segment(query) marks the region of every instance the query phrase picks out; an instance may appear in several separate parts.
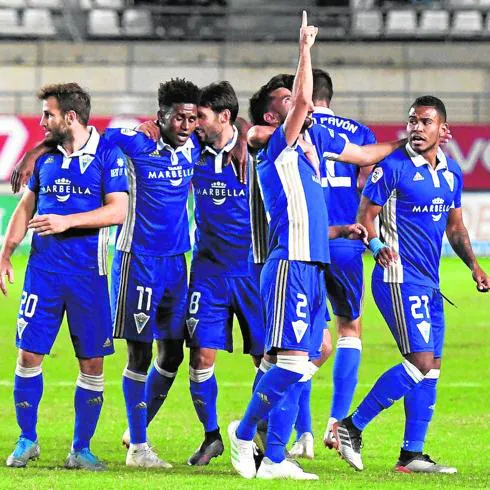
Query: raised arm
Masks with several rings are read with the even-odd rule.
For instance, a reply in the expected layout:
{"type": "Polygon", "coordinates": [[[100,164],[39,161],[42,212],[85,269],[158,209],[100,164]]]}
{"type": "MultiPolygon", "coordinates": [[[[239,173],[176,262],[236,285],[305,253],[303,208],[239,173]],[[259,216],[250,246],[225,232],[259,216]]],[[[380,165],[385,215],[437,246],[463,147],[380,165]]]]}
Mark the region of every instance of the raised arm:
{"type": "Polygon", "coordinates": [[[299,59],[294,81],[292,93],[292,105],[284,123],[285,138],[288,145],[292,146],[296,141],[302,129],[309,110],[313,107],[312,102],[313,80],[310,49],[314,43],[318,30],[316,27],[307,25],[307,12],[303,11],[300,31],[299,44],[299,59]]]}
{"type": "Polygon", "coordinates": [[[104,199],[104,205],[94,210],[85,212],[68,215],[64,215],[48,214],[37,216],[29,221],[28,227],[41,236],[43,236],[61,233],[71,228],[101,228],[109,226],[122,224],[126,216],[128,205],[128,195],[124,192],[113,192],[106,195],[104,199]]]}
{"type": "Polygon", "coordinates": [[[365,196],[362,196],[359,212],[359,223],[364,226],[367,231],[367,235],[368,245],[373,254],[374,257],[378,264],[385,268],[388,267],[398,260],[398,257],[396,252],[380,240],[376,231],[375,220],[381,211],[382,207],[373,202],[365,196]]]}
{"type": "Polygon", "coordinates": [[[7,295],[5,276],[7,276],[10,283],[12,284],[14,280],[14,274],[10,259],[14,251],[24,238],[28,228],[28,224],[34,213],[36,205],[36,194],[29,189],[26,189],[15,210],[9,222],[0,255],[0,288],[4,295],[7,295]]]}
{"type": "Polygon", "coordinates": [[[336,160],[347,163],[351,163],[362,167],[371,166],[379,162],[398,148],[406,143],[406,139],[399,140],[362,146],[361,146],[348,142],[343,151],[336,160]]]}
{"type": "Polygon", "coordinates": [[[446,228],[446,234],[450,244],[455,252],[471,270],[473,279],[476,283],[478,291],[483,292],[488,292],[490,288],[490,278],[480,266],[473,252],[468,232],[463,221],[462,208],[452,208],[449,212],[446,228]]]}

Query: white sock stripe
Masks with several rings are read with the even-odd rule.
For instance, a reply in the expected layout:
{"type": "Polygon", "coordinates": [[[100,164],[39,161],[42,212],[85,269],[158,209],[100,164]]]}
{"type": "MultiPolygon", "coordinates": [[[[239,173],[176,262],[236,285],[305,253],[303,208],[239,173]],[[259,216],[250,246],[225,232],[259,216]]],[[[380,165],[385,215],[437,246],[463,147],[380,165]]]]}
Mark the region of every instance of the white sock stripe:
{"type": "Polygon", "coordinates": [[[409,376],[417,383],[421,381],[424,377],[424,375],[420,372],[418,368],[411,363],[406,359],[401,363],[409,376]]]}
{"type": "Polygon", "coordinates": [[[274,364],[262,358],[259,369],[264,373],[265,373],[269,370],[274,366],[274,364]]]}
{"type": "Polygon", "coordinates": [[[189,377],[191,381],[198,383],[202,383],[206,381],[212,377],[214,373],[215,365],[214,367],[214,363],[210,368],[202,369],[195,369],[190,366],[189,367],[189,377]]]}
{"type": "Polygon", "coordinates": [[[309,373],[309,361],[308,356],[296,355],[291,356],[283,355],[277,355],[277,361],[276,366],[289,371],[304,375],[309,373]]]}
{"type": "Polygon", "coordinates": [[[173,372],[170,372],[163,369],[159,367],[156,359],[155,359],[153,364],[158,373],[162,376],[169,378],[174,378],[176,377],[177,371],[173,372]]]}
{"type": "Polygon", "coordinates": [[[431,369],[425,376],[426,379],[438,379],[440,375],[440,369],[431,369]]]}
{"type": "Polygon", "coordinates": [[[25,378],[31,378],[39,375],[42,374],[42,367],[40,366],[33,367],[29,368],[28,367],[24,367],[17,363],[15,371],[15,374],[20,377],[25,378]]]}
{"type": "Polygon", "coordinates": [[[337,349],[342,348],[349,348],[356,349],[360,351],[362,351],[362,342],[360,338],[354,337],[339,337],[337,343],[337,349]]]}
{"type": "Polygon", "coordinates": [[[100,392],[104,391],[104,375],[90,375],[80,372],[76,382],[76,385],[82,388],[93,391],[100,392]]]}
{"type": "Polygon", "coordinates": [[[123,377],[136,381],[146,383],[147,378],[147,374],[137,373],[135,372],[130,370],[126,367],[123,372],[123,377]]]}

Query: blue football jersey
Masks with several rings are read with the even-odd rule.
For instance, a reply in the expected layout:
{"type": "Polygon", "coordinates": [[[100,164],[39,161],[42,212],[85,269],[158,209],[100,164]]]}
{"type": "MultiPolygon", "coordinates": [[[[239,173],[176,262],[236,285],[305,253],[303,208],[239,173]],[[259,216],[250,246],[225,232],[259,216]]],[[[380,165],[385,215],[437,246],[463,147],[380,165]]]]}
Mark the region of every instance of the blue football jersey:
{"type": "Polygon", "coordinates": [[[143,134],[129,129],[112,128],[105,131],[104,138],[120,147],[129,158],[128,166],[130,193],[129,211],[125,223],[118,228],[116,246],[117,250],[155,256],[171,256],[184,253],[190,249],[189,229],[187,209],[187,200],[194,164],[200,157],[200,146],[195,136],[191,136],[185,144],[175,149],[161,140],[155,142],[143,134]]]}
{"type": "MultiPolygon", "coordinates": [[[[29,189],[37,194],[37,215],[51,214],[66,215],[95,210],[103,205],[105,196],[113,192],[128,192],[128,182],[126,160],[121,150],[100,137],[95,128],[89,127],[91,134],[85,146],[68,156],[62,147],[58,147],[58,151],[41,156],[36,162],[33,174],[28,184],[29,189]]],[[[33,235],[29,264],[48,271],[69,274],[80,274],[89,270],[98,269],[100,275],[107,275],[107,255],[109,235],[109,228],[91,229],[73,228],[59,234],[45,236],[33,235]]]]}
{"type": "MultiPolygon", "coordinates": [[[[321,179],[299,145],[288,146],[285,138],[283,125],[275,130],[267,145],[257,156],[257,172],[260,186],[269,223],[269,258],[325,263],[329,263],[328,238],[328,214],[321,179]]],[[[340,155],[346,144],[345,140],[331,131],[318,125],[308,132],[321,143],[317,148],[333,157],[340,155]],[[326,132],[323,138],[318,137],[320,132],[326,132]]]]}
{"type": "MultiPolygon", "coordinates": [[[[336,161],[325,157],[326,173],[326,180],[329,190],[329,196],[327,204],[330,225],[340,225],[355,223],[360,202],[360,195],[358,188],[359,167],[355,165],[336,161]]],[[[322,107],[316,107],[312,117],[316,123],[334,130],[341,136],[351,143],[361,146],[376,143],[376,139],[373,132],[369,128],[354,120],[336,115],[330,109],[322,107]]],[[[347,246],[365,248],[359,240],[350,240],[343,238],[330,241],[330,247],[337,246],[347,246]]]]}
{"type": "Polygon", "coordinates": [[[238,134],[235,128],[233,138],[219,153],[209,146],[203,147],[201,160],[196,164],[192,181],[194,194],[196,232],[191,271],[210,275],[233,276],[245,276],[249,274],[248,267],[248,261],[251,244],[251,236],[249,198],[248,186],[241,183],[235,172],[234,166],[230,164],[224,165],[224,159],[226,155],[236,144],[238,134]]]}
{"type": "Polygon", "coordinates": [[[408,144],[402,149],[398,149],[375,167],[364,188],[363,195],[382,208],[379,218],[380,222],[380,238],[398,253],[400,258],[397,263],[384,270],[377,264],[372,276],[385,282],[396,283],[412,283],[439,288],[439,266],[443,236],[447,222],[449,209],[461,207],[461,197],[463,182],[461,169],[455,161],[446,157],[440,149],[437,155],[438,164],[434,170],[422,156],[415,153],[408,144]]]}

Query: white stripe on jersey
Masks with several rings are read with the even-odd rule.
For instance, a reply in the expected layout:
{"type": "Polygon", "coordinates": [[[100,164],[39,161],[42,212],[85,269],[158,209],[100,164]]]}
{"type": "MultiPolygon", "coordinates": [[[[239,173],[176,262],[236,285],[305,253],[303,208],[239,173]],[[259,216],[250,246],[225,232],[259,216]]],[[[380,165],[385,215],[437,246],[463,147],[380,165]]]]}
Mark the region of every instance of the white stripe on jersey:
{"type": "Polygon", "coordinates": [[[128,211],[116,244],[116,249],[125,252],[130,252],[132,243],[135,223],[136,195],[136,178],[134,164],[129,158],[126,158],[128,173],[129,196],[128,205],[128,211]]]}
{"type": "Polygon", "coordinates": [[[108,275],[108,248],[110,227],[99,228],[98,237],[98,267],[99,275],[108,275]]]}
{"type": "MultiPolygon", "coordinates": [[[[396,190],[393,190],[388,200],[383,207],[380,214],[381,226],[381,235],[385,243],[399,255],[399,238],[397,229],[396,212],[397,197],[396,190]]],[[[389,267],[384,269],[383,278],[384,282],[397,283],[403,283],[403,266],[401,262],[401,258],[399,258],[397,262],[389,267]]]]}
{"type": "Polygon", "coordinates": [[[255,161],[250,157],[249,162],[249,201],[251,225],[252,248],[254,261],[255,264],[262,264],[266,261],[268,249],[268,221],[264,207],[262,190],[260,187],[260,182],[257,176],[255,165],[255,161]]]}
{"type": "Polygon", "coordinates": [[[306,197],[299,170],[299,156],[296,150],[291,148],[287,148],[281,152],[276,160],[275,165],[285,193],[287,202],[288,224],[288,260],[297,260],[311,262],[309,236],[309,218],[306,197]]]}

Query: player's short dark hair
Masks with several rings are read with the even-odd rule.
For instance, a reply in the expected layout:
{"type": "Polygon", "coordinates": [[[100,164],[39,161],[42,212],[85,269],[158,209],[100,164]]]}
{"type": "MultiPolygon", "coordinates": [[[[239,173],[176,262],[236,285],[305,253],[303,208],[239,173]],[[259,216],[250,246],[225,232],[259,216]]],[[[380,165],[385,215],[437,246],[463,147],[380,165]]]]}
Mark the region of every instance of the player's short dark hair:
{"type": "Polygon", "coordinates": [[[174,104],[183,104],[185,103],[198,105],[200,95],[200,90],[198,86],[191,82],[191,81],[179,78],[176,78],[160,84],[158,91],[158,103],[160,108],[166,107],[170,107],[174,104]]]}
{"type": "Polygon", "coordinates": [[[239,103],[234,89],[228,81],[220,81],[222,82],[213,83],[206,86],[201,89],[201,97],[199,103],[200,106],[209,108],[216,113],[220,113],[227,109],[231,112],[231,122],[234,123],[237,117],[239,109],[239,103]]]}
{"type": "Polygon", "coordinates": [[[91,99],[89,93],[83,89],[77,83],[71,82],[73,83],[51,84],[45,85],[39,89],[37,96],[39,100],[45,100],[53,96],[58,102],[60,110],[63,115],[70,111],[75,111],[78,120],[83,126],[87,126],[90,115],[91,105],[91,99]]]}
{"type": "Polygon", "coordinates": [[[429,95],[425,95],[415,99],[411,106],[409,110],[415,107],[427,106],[428,107],[434,107],[438,113],[442,121],[446,123],[447,117],[446,109],[443,102],[438,98],[434,96],[429,95]]]}
{"type": "Polygon", "coordinates": [[[294,80],[294,75],[288,74],[280,74],[273,77],[252,96],[249,101],[249,116],[253,125],[267,125],[264,119],[264,115],[268,110],[270,99],[270,93],[280,88],[286,88],[292,91],[294,80]]]}
{"type": "Polygon", "coordinates": [[[333,97],[333,85],[332,80],[329,74],[324,70],[315,68],[313,71],[313,93],[312,97],[313,101],[325,101],[330,102],[333,97]]]}

